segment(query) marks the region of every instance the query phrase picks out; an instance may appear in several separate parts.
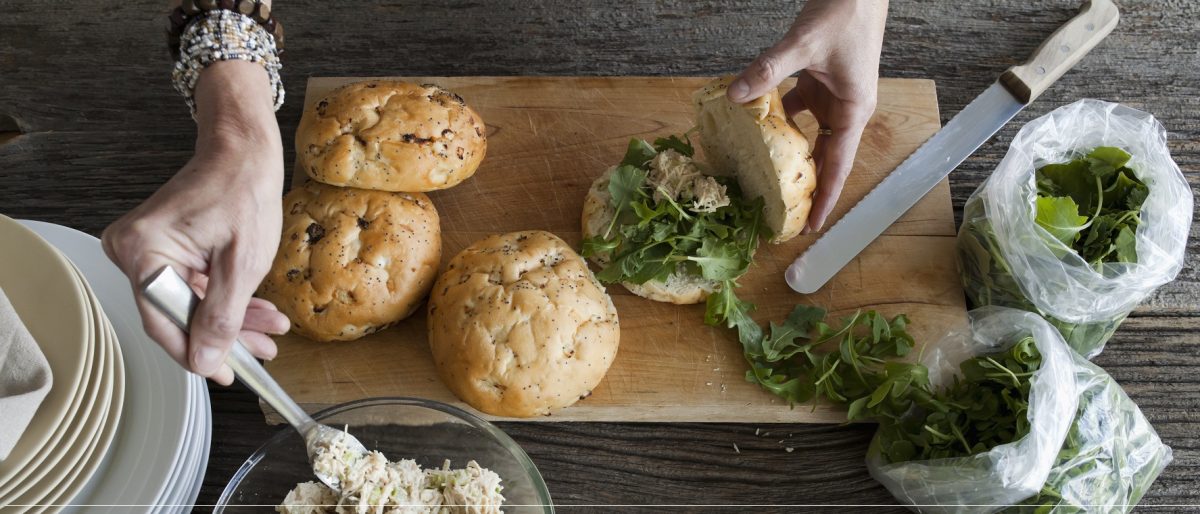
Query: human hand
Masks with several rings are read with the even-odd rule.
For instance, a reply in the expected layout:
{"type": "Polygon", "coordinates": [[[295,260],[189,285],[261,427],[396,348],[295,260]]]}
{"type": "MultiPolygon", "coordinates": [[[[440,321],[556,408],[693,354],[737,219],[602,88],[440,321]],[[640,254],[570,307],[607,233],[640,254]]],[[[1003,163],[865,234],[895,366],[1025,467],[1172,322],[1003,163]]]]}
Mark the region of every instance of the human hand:
{"type": "Polygon", "coordinates": [[[887,0],[809,0],[787,33],[780,41],[757,57],[728,89],[729,100],[741,103],[758,97],[777,87],[787,77],[799,71],[796,86],[781,99],[789,117],[807,109],[817,119],[820,129],[812,152],[819,179],[805,233],[820,230],[835,205],[852,165],[862,133],[875,108],[880,54],[888,4],[887,0]]]}
{"type": "Polygon", "coordinates": [[[198,135],[193,158],[172,178],[142,204],[109,226],[101,238],[106,255],[129,277],[146,332],[185,368],[227,386],[234,377],[224,360],[235,338],[240,338],[255,356],[270,359],[277,351],[268,334],[283,334],[291,324],[269,301],[250,298],[270,266],[280,238],[282,219],[282,147],[265,72],[259,65],[242,61],[227,61],[212,65],[202,73],[196,92],[198,135]],[[139,291],[144,280],[167,264],[180,273],[202,297],[188,334],[180,330],[147,301],[139,291]]]}

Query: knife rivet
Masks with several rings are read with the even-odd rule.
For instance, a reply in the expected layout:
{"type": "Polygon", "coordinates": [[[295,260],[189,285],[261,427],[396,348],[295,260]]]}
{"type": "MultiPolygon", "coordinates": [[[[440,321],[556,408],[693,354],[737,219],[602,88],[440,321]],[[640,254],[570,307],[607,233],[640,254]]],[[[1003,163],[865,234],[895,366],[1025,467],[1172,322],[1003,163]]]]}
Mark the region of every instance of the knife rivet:
{"type": "Polygon", "coordinates": [[[1094,23],[1089,23],[1084,27],[1089,31],[1093,31],[1095,27],[1094,23]]]}
{"type": "Polygon", "coordinates": [[[1065,44],[1061,46],[1060,49],[1062,52],[1066,53],[1070,51],[1070,46],[1065,44]]]}
{"type": "Polygon", "coordinates": [[[1046,70],[1044,66],[1038,66],[1037,70],[1038,74],[1045,74],[1046,72],[1046,70]]]}

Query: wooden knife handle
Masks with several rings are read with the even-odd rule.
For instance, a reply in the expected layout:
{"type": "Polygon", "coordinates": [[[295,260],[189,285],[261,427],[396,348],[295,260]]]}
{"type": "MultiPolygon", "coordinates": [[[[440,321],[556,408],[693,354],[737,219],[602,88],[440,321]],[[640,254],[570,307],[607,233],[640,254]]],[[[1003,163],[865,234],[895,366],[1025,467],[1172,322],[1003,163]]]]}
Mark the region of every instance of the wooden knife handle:
{"type": "Polygon", "coordinates": [[[1091,0],[1084,3],[1077,15],[1059,28],[1042,44],[1024,64],[1012,67],[1001,75],[1000,82],[1019,100],[1027,104],[1036,98],[1109,34],[1118,23],[1120,13],[1111,0],[1091,0]]]}

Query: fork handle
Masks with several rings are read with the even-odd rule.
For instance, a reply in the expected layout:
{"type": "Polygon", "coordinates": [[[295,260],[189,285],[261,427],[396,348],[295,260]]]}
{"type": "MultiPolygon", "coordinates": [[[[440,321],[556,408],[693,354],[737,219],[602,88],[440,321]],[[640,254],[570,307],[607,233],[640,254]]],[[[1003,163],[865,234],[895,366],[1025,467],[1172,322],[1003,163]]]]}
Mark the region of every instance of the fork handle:
{"type": "MultiPolygon", "coordinates": [[[[281,387],[249,351],[240,340],[235,340],[226,362],[239,380],[280,413],[303,437],[316,425],[314,421],[281,387]]],[[[183,278],[170,266],[165,266],[144,282],[142,292],[155,307],[187,334],[189,326],[200,299],[183,278]]]]}

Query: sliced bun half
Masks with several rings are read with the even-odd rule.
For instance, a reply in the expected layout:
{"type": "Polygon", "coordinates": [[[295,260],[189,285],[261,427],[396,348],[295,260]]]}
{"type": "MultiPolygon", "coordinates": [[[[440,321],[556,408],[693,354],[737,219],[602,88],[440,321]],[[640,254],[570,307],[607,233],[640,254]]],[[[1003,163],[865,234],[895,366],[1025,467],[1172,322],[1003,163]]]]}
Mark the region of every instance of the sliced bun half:
{"type": "MultiPolygon", "coordinates": [[[[623,282],[623,286],[634,294],[651,300],[677,304],[693,304],[705,301],[710,294],[720,286],[719,282],[705,279],[700,276],[678,271],[669,276],[665,282],[654,280],[639,284],[623,282]]],[[[612,167],[594,181],[585,198],[582,217],[583,237],[602,236],[609,226],[615,213],[611,205],[608,189],[610,179],[616,168],[612,167]]],[[[592,260],[602,267],[608,264],[609,255],[594,256],[592,260]]]]}
{"type": "Polygon", "coordinates": [[[817,180],[809,142],[786,114],[778,92],[774,90],[765,95],[744,104],[735,104],[727,99],[726,90],[735,77],[730,76],[717,79],[698,90],[694,95],[700,141],[707,162],[714,174],[735,175],[745,198],[764,197],[764,217],[774,234],[773,243],[786,241],[799,234],[806,224],[817,180]]]}

